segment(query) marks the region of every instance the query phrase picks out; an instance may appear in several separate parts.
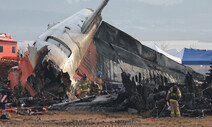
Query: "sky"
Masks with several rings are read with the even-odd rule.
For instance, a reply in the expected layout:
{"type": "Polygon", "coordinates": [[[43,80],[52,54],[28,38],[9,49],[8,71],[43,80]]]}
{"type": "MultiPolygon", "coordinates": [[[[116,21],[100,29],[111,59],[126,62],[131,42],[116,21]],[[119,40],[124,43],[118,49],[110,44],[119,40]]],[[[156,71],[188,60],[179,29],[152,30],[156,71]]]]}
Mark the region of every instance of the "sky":
{"type": "MultiPolygon", "coordinates": [[[[165,41],[196,40],[202,42],[212,43],[212,0],[110,0],[108,4],[105,8],[102,13],[103,20],[134,37],[140,41],[165,41]]],[[[1,15],[0,22],[0,33],[10,33],[15,40],[36,40],[36,38],[46,30],[48,24],[56,23],[70,16],[84,8],[91,8],[95,10],[101,2],[101,0],[0,0],[0,11],[1,15]]]]}

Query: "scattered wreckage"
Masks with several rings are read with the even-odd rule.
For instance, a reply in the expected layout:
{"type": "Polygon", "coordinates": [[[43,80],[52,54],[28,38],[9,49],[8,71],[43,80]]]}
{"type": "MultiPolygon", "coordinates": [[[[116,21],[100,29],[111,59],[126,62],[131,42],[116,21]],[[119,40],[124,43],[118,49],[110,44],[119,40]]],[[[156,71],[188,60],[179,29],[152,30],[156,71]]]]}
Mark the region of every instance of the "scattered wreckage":
{"type": "MultiPolygon", "coordinates": [[[[170,108],[168,104],[167,106],[167,101],[165,100],[168,89],[174,84],[170,83],[165,85],[161,85],[157,86],[157,84],[149,82],[150,83],[136,85],[135,81],[131,79],[133,78],[128,73],[124,72],[121,74],[122,78],[123,87],[117,91],[106,95],[96,96],[88,96],[88,97],[72,101],[68,101],[68,100],[58,104],[54,104],[52,107],[53,110],[75,110],[98,111],[102,111],[115,112],[122,111],[126,112],[127,111],[131,113],[139,114],[143,117],[165,117],[170,115],[170,108]]],[[[185,84],[177,84],[182,92],[182,98],[180,101],[180,108],[182,116],[197,117],[202,117],[206,115],[212,115],[212,104],[211,93],[212,87],[207,84],[194,84],[192,76],[188,74],[185,79],[185,84]],[[186,84],[192,84],[194,87],[193,91],[189,91],[189,90],[186,84]],[[203,95],[204,90],[208,90],[207,95],[203,95]],[[206,87],[206,89],[203,88],[206,87]]]]}
{"type": "Polygon", "coordinates": [[[51,109],[58,110],[77,110],[110,111],[126,111],[130,109],[142,115],[151,116],[168,116],[167,107],[165,99],[166,93],[173,82],[179,84],[181,90],[183,94],[183,98],[180,103],[183,116],[188,115],[204,113],[211,114],[211,90],[210,83],[203,84],[204,76],[194,71],[190,68],[178,63],[155,51],[143,45],[138,41],[132,37],[102,20],[101,13],[109,0],[104,0],[95,12],[91,9],[84,9],[72,16],[61,22],[51,26],[36,40],[32,47],[28,46],[28,51],[20,61],[18,67],[12,68],[9,77],[11,82],[13,82],[12,88],[14,91],[26,91],[20,95],[16,92],[16,97],[20,98],[25,95],[28,97],[24,99],[26,106],[35,102],[39,105],[52,105],[51,109]],[[99,70],[103,71],[104,87],[101,96],[90,96],[78,99],[74,96],[76,89],[76,84],[82,74],[86,73],[90,81],[94,81],[99,70]],[[31,95],[34,101],[27,101],[31,95]],[[205,86],[207,89],[203,90],[205,86]]]}

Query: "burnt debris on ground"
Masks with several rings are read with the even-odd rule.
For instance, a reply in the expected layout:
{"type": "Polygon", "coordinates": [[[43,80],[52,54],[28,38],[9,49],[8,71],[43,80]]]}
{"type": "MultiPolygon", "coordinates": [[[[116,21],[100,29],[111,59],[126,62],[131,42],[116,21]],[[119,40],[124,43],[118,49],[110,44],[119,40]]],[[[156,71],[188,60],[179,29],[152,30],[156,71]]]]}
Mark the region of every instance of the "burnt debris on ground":
{"type": "MultiPolygon", "coordinates": [[[[22,88],[18,90],[21,93],[14,93],[8,86],[8,102],[12,102],[7,106],[28,107],[32,107],[39,108],[45,106],[49,106],[51,110],[79,110],[96,111],[119,112],[119,111],[126,112],[136,113],[141,115],[144,117],[162,117],[169,116],[170,112],[170,109],[165,99],[168,89],[173,85],[172,83],[162,84],[157,84],[154,82],[155,78],[149,79],[146,81],[142,81],[138,83],[133,79],[133,77],[126,72],[122,72],[121,76],[122,80],[122,86],[118,88],[116,87],[110,90],[103,90],[101,96],[88,96],[83,98],[74,99],[67,95],[68,91],[65,87],[62,87],[60,80],[65,75],[57,70],[57,74],[54,74],[51,69],[56,67],[48,67],[49,70],[44,70],[45,66],[43,65],[37,68],[43,71],[53,75],[46,75],[39,78],[42,74],[35,74],[37,76],[33,82],[38,82],[45,81],[46,85],[42,85],[39,90],[42,90],[38,96],[32,97],[22,88]],[[52,83],[46,83],[50,77],[48,76],[54,76],[60,79],[55,78],[55,81],[50,81],[55,83],[57,87],[48,89],[48,84],[52,83]]],[[[211,81],[211,70],[204,82],[195,82],[192,76],[192,74],[188,73],[185,78],[185,84],[177,84],[182,92],[182,98],[179,103],[182,116],[196,116],[212,115],[212,100],[211,96],[212,92],[211,81]]],[[[46,63],[46,66],[51,65],[51,63],[46,63]]],[[[69,81],[65,81],[65,77],[63,83],[64,82],[71,82],[69,81]]],[[[35,84],[41,84],[39,83],[32,83],[35,84]]]]}
{"type": "MultiPolygon", "coordinates": [[[[129,95],[128,97],[130,101],[133,100],[131,104],[132,108],[136,108],[139,112],[147,114],[150,116],[158,117],[165,116],[169,116],[170,112],[169,106],[167,104],[166,100],[165,100],[168,89],[173,85],[173,83],[169,83],[166,85],[162,85],[156,86],[158,85],[153,83],[155,82],[151,82],[148,84],[140,84],[136,86],[137,90],[132,90],[135,91],[139,91],[137,92],[130,92],[129,89],[134,89],[135,89],[135,82],[133,82],[130,78],[129,74],[128,74],[124,72],[122,74],[123,83],[125,87],[125,88],[129,88],[126,90],[129,95]],[[143,107],[142,109],[136,107],[143,107]],[[132,97],[137,99],[131,99],[132,97]],[[141,96],[139,97],[136,96],[141,96]],[[142,103],[139,102],[144,102],[142,103]]],[[[212,111],[212,101],[210,97],[211,93],[211,86],[205,82],[206,83],[194,83],[193,79],[191,74],[188,73],[185,78],[185,84],[178,84],[179,87],[182,92],[182,98],[179,103],[180,103],[180,108],[182,116],[203,116],[206,114],[211,115],[212,111]],[[204,88],[205,86],[208,92],[207,95],[203,94],[204,88]]]]}
{"type": "Polygon", "coordinates": [[[1,70],[0,76],[4,82],[5,80],[6,82],[9,72],[10,68],[15,67],[13,66],[18,66],[18,62],[16,61],[0,61],[0,72],[1,70]]]}
{"type": "MultiPolygon", "coordinates": [[[[159,86],[150,80],[149,83],[143,84],[141,83],[136,85],[136,84],[132,79],[131,81],[131,77],[128,73],[124,72],[120,75],[122,76],[123,87],[117,92],[112,94],[99,96],[100,97],[92,96],[74,101],[69,101],[62,103],[53,105],[52,109],[57,110],[78,110],[101,111],[128,111],[132,113],[137,113],[145,117],[164,117],[170,115],[170,108],[165,99],[168,90],[174,83],[169,83],[165,85],[159,85],[159,86]]],[[[205,83],[194,83],[192,75],[188,73],[185,78],[185,84],[177,84],[182,92],[182,98],[179,103],[180,103],[180,108],[182,116],[197,117],[197,116],[212,115],[212,106],[211,91],[211,87],[205,80],[205,83]],[[207,90],[207,94],[203,91],[207,90]]]]}

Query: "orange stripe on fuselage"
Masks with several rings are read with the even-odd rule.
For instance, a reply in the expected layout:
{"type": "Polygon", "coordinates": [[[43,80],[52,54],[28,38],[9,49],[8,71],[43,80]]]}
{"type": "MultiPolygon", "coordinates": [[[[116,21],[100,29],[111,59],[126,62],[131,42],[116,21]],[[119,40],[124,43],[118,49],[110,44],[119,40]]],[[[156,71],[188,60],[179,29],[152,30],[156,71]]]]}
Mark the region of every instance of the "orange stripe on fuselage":
{"type": "MultiPolygon", "coordinates": [[[[97,72],[96,69],[96,57],[97,59],[96,55],[97,57],[96,47],[93,42],[94,41],[92,41],[89,46],[84,56],[83,57],[82,62],[81,60],[80,64],[78,68],[78,71],[81,75],[85,73],[85,75],[86,73],[89,79],[90,80],[94,81],[95,77],[95,74],[93,74],[97,72]]],[[[74,77],[72,77],[76,80],[80,80],[81,76],[79,75],[77,74],[79,73],[75,73],[74,77]]]]}

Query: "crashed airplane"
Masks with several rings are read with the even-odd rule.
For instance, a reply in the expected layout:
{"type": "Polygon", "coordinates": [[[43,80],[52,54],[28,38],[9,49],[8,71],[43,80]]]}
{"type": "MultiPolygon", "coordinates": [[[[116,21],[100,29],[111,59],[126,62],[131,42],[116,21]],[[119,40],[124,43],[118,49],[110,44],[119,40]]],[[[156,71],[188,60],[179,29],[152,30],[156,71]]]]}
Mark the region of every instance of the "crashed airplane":
{"type": "Polygon", "coordinates": [[[138,41],[129,35],[102,20],[101,13],[103,9],[110,0],[104,0],[98,8],[94,11],[91,9],[84,9],[63,21],[53,25],[49,26],[47,30],[34,42],[33,46],[29,46],[25,55],[19,62],[19,66],[12,68],[9,75],[11,83],[16,85],[11,85],[12,89],[20,86],[28,91],[29,96],[38,97],[49,95],[62,100],[68,96],[77,100],[55,105],[51,108],[58,110],[69,110],[82,109],[98,111],[101,109],[108,111],[125,111],[130,107],[136,109],[139,113],[147,111],[154,116],[162,116],[167,108],[165,99],[166,93],[172,83],[177,83],[182,91],[183,100],[179,103],[183,104],[182,108],[184,115],[198,112],[202,113],[203,109],[211,113],[212,107],[211,105],[212,101],[210,97],[212,90],[208,82],[205,86],[198,85],[203,83],[204,76],[194,71],[190,68],[178,63],[155,51],[143,45],[138,41]],[[91,81],[95,80],[98,71],[102,71],[104,82],[102,94],[107,93],[107,96],[92,97],[76,99],[75,94],[77,81],[81,79],[81,76],[85,73],[91,81]]]}
{"type": "Polygon", "coordinates": [[[197,73],[190,68],[184,66],[149,48],[143,45],[138,41],[127,34],[107,23],[102,21],[101,12],[108,2],[110,0],[104,0],[98,8],[94,11],[91,9],[84,9],[61,22],[51,26],[42,34],[39,37],[34,43],[32,47],[28,46],[28,51],[25,56],[21,60],[19,66],[19,77],[20,81],[18,81],[22,86],[28,90],[31,96],[39,95],[43,92],[46,92],[61,96],[65,96],[67,90],[74,94],[75,90],[75,85],[77,81],[83,73],[87,73],[89,80],[94,80],[97,74],[97,71],[102,71],[105,84],[105,89],[119,88],[122,83],[121,75],[122,71],[129,72],[136,84],[141,84],[149,82],[150,80],[155,82],[156,84],[164,86],[169,83],[184,83],[185,76],[188,72],[193,75],[194,79],[197,81],[203,79],[203,76],[197,73]]]}

